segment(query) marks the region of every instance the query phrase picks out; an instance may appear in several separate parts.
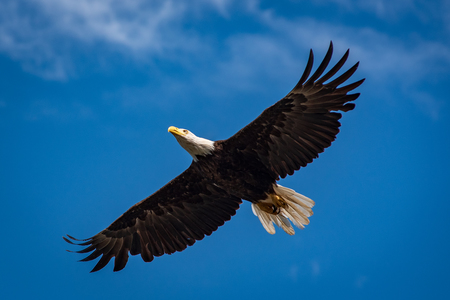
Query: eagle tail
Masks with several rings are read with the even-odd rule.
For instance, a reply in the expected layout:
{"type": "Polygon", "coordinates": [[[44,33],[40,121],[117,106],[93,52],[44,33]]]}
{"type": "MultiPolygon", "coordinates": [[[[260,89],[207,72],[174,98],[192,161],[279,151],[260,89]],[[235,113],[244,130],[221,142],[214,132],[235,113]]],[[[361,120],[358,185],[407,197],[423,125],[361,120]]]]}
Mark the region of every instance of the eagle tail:
{"type": "Polygon", "coordinates": [[[268,198],[258,203],[252,203],[252,207],[253,213],[257,216],[268,233],[275,234],[275,230],[273,223],[282,228],[287,233],[291,235],[295,234],[294,229],[289,221],[299,228],[303,229],[305,225],[309,224],[309,217],[313,215],[312,208],[315,204],[313,200],[290,189],[274,183],[274,194],[270,194],[268,198]]]}

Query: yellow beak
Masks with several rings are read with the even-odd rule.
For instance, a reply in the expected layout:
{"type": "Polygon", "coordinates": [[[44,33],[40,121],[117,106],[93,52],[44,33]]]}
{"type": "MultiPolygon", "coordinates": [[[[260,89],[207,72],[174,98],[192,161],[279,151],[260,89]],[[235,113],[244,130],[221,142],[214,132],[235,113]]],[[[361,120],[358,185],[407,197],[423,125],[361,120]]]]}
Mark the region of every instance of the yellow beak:
{"type": "Polygon", "coordinates": [[[172,133],[174,135],[183,136],[187,134],[182,130],[176,127],[172,126],[171,125],[168,129],[168,132],[172,133]]]}

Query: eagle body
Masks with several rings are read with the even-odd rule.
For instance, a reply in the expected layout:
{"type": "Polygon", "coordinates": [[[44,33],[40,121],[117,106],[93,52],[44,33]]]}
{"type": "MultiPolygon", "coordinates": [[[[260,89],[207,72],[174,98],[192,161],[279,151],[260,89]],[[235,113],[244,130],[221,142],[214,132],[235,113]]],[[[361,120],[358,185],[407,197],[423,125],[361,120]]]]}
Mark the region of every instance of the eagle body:
{"type": "Polygon", "coordinates": [[[256,156],[251,153],[235,147],[229,147],[225,141],[217,141],[215,144],[215,149],[209,156],[200,157],[197,163],[193,161],[192,165],[193,169],[201,174],[217,186],[235,196],[241,199],[255,203],[267,197],[268,192],[273,193],[272,187],[278,177],[275,172],[269,170],[256,156]]]}
{"type": "Polygon", "coordinates": [[[182,251],[216,230],[235,214],[243,200],[251,202],[253,211],[269,234],[275,234],[274,224],[280,227],[288,234],[293,235],[294,231],[291,223],[300,228],[309,223],[314,201],[292,190],[278,184],[278,180],[292,174],[312,161],[334,141],[339,131],[341,114],[354,108],[352,101],[359,97],[359,93],[348,94],[363,83],[364,79],[342,86],[358,67],[358,63],[337,77],[333,78],[347,60],[349,51],[328,71],[324,74],[331,59],[333,47],[331,42],[329,49],[320,65],[312,75],[313,55],[312,49],[305,70],[296,86],[283,98],[265,110],[253,121],[227,140],[213,141],[199,137],[188,130],[171,126],[168,130],[193,159],[189,168],[153,194],[134,205],[104,230],[90,238],[81,241],[69,236],[63,238],[69,243],[84,246],[78,253],[91,253],[81,261],[88,261],[101,257],[91,272],[102,270],[114,256],[114,272],[124,269],[130,255],[140,255],[145,262],[151,262],[156,256],[182,251]]]}

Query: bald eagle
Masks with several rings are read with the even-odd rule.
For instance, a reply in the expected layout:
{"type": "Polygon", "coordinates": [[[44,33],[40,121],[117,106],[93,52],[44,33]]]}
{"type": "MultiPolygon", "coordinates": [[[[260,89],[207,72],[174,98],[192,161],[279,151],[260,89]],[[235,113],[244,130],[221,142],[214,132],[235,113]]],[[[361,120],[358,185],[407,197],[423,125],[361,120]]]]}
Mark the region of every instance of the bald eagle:
{"type": "Polygon", "coordinates": [[[292,174],[312,161],[334,141],[339,131],[341,114],[337,111],[347,112],[356,106],[351,102],[359,97],[359,93],[347,94],[363,83],[365,79],[340,87],[357,69],[359,62],[336,78],[328,82],[341,68],[348,58],[349,50],[327,73],[323,74],[331,59],[333,47],[331,42],[324,59],[315,72],[310,76],[313,64],[313,53],[311,49],[305,71],[296,85],[285,97],[265,110],[253,121],[227,140],[213,141],[198,137],[188,130],[171,126],[168,130],[194,159],[188,169],[150,196],[133,206],[104,230],[88,239],[79,240],[68,235],[63,239],[69,243],[84,246],[78,253],[91,253],[81,261],[89,261],[101,257],[91,272],[101,270],[115,256],[114,271],[123,270],[130,255],[140,255],[145,262],[151,262],[155,257],[182,251],[216,230],[233,216],[243,200],[250,201],[253,211],[269,234],[275,234],[274,223],[290,235],[295,234],[291,223],[300,228],[309,223],[314,203],[311,199],[278,184],[278,180],[292,174]]]}

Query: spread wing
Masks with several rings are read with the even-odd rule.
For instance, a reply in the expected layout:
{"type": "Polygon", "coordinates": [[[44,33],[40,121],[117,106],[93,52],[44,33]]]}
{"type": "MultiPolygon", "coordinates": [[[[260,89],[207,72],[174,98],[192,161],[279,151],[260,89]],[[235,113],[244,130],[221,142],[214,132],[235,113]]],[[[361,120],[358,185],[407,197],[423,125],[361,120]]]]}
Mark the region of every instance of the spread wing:
{"type": "Polygon", "coordinates": [[[176,251],[181,251],[194,244],[196,240],[202,240],[205,235],[209,235],[233,216],[241,203],[241,199],[234,197],[204,179],[192,166],[152,195],[133,206],[107,228],[89,239],[83,240],[78,240],[68,235],[68,238],[63,238],[69,243],[88,247],[76,253],[92,253],[80,261],[89,261],[102,256],[91,272],[98,271],[107,265],[111,258],[115,257],[114,266],[114,271],[118,271],[124,268],[128,260],[129,254],[134,255],[140,254],[145,263],[153,260],[154,256],[160,256],[166,253],[170,254],[176,251]]]}
{"type": "Polygon", "coordinates": [[[364,79],[344,86],[338,87],[348,79],[357,69],[358,63],[332,81],[325,83],[337,73],[347,60],[349,52],[348,50],[335,66],[330,69],[326,74],[322,75],[329,63],[333,52],[333,46],[331,42],[324,59],[314,74],[310,76],[313,63],[313,53],[311,49],[306,68],[300,80],[289,94],[272,106],[268,108],[257,118],[230,138],[224,142],[224,147],[232,147],[241,151],[256,153],[267,168],[282,178],[292,174],[301,167],[305,166],[331,145],[339,131],[341,114],[336,111],[350,111],[356,106],[349,102],[358,98],[360,93],[347,94],[363,83],[364,79]]]}

